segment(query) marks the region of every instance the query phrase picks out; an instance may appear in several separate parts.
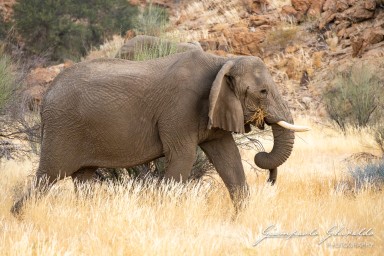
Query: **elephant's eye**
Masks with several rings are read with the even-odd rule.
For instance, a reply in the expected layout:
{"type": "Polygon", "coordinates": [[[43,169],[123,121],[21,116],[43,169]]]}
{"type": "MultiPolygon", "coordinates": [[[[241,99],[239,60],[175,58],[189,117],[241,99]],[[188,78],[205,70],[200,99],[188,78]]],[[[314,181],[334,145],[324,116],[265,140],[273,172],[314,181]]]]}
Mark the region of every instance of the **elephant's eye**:
{"type": "Polygon", "coordinates": [[[264,89],[260,90],[261,99],[262,98],[266,98],[268,94],[268,93],[267,89],[264,89]]]}

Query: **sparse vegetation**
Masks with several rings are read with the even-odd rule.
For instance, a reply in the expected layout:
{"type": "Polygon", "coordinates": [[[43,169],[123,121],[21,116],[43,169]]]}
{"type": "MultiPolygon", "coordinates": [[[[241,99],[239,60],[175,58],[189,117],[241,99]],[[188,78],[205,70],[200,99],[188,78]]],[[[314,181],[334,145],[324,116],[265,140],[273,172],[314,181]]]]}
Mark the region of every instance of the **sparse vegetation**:
{"type": "Polygon", "coordinates": [[[145,45],[138,45],[135,49],[135,56],[134,60],[136,61],[140,61],[153,59],[167,56],[176,53],[178,51],[176,43],[170,42],[171,41],[165,39],[161,39],[155,44],[150,46],[143,44],[145,45]]]}
{"type": "Polygon", "coordinates": [[[381,189],[383,188],[384,180],[384,160],[380,161],[382,162],[376,163],[370,163],[364,166],[360,167],[358,167],[350,168],[350,172],[353,179],[353,181],[357,189],[359,190],[365,187],[372,187],[377,189],[381,189]]]}
{"type": "Polygon", "coordinates": [[[169,25],[169,15],[165,9],[151,4],[150,4],[142,10],[133,20],[134,31],[135,30],[137,34],[142,34],[152,36],[162,36],[165,31],[169,25]]]}
{"type": "Polygon", "coordinates": [[[12,95],[16,88],[15,87],[15,79],[12,68],[12,63],[10,57],[4,54],[0,51],[0,114],[3,109],[4,109],[5,105],[12,95]]]}
{"type": "Polygon", "coordinates": [[[325,104],[330,117],[334,120],[341,129],[344,130],[348,124],[355,127],[365,127],[372,121],[373,113],[380,110],[379,106],[382,104],[383,96],[383,86],[379,78],[376,76],[374,67],[366,66],[359,64],[355,64],[345,73],[341,75],[338,75],[331,87],[324,95],[325,104]]]}
{"type": "Polygon", "coordinates": [[[284,24],[273,29],[267,33],[266,38],[263,44],[263,47],[271,51],[279,51],[284,49],[289,45],[294,43],[297,38],[299,30],[297,26],[289,24],[284,24]]]}

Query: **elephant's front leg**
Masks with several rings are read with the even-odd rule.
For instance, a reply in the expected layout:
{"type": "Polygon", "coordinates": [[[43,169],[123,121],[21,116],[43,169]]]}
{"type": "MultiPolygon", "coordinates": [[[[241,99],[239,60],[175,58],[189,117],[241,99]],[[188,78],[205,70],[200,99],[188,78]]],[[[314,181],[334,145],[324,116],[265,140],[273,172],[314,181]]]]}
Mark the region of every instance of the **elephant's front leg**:
{"type": "Polygon", "coordinates": [[[230,194],[230,196],[234,204],[236,211],[240,210],[243,206],[244,201],[248,195],[248,187],[246,181],[240,154],[231,133],[227,132],[222,138],[214,140],[200,144],[200,146],[215,167],[220,176],[224,182],[230,194]]]}

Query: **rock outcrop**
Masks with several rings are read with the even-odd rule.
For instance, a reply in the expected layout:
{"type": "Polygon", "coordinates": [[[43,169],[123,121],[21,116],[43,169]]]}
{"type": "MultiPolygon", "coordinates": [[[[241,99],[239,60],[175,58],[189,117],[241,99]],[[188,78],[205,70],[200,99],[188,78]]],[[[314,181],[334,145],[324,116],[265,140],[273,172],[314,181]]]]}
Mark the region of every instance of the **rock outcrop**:
{"type": "Polygon", "coordinates": [[[322,10],[325,0],[291,0],[292,6],[290,5],[286,5],[282,7],[282,13],[286,15],[292,16],[299,22],[305,21],[306,17],[315,18],[319,17],[322,11],[322,10]]]}
{"type": "Polygon", "coordinates": [[[332,42],[329,46],[333,52],[338,44],[343,48],[352,47],[352,57],[361,57],[367,49],[374,47],[374,45],[384,41],[384,4],[379,4],[378,0],[292,0],[292,5],[283,6],[281,12],[284,15],[292,16],[299,22],[314,19],[318,19],[318,28],[322,31],[331,31],[327,40],[332,42]]]}
{"type": "Polygon", "coordinates": [[[319,29],[328,29],[335,32],[341,44],[342,48],[352,47],[352,57],[361,57],[364,52],[370,47],[383,41],[384,41],[384,8],[379,6],[378,5],[376,0],[328,0],[324,3],[323,10],[319,23],[319,29]]]}

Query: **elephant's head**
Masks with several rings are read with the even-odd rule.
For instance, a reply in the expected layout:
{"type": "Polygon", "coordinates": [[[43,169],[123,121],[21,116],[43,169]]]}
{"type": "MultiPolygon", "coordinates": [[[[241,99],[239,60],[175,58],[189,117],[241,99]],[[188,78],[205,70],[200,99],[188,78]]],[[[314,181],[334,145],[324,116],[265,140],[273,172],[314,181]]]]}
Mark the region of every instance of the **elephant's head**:
{"type": "Polygon", "coordinates": [[[222,66],[213,83],[210,94],[209,122],[208,129],[216,127],[229,131],[240,133],[248,132],[251,124],[263,130],[265,124],[270,125],[272,128],[274,139],[274,145],[271,153],[261,152],[255,156],[255,163],[260,168],[273,170],[286,161],[290,155],[293,147],[294,137],[294,131],[304,131],[308,128],[293,125],[293,120],[287,104],[282,98],[280,93],[264,63],[258,57],[239,57],[228,61],[222,66]]]}

